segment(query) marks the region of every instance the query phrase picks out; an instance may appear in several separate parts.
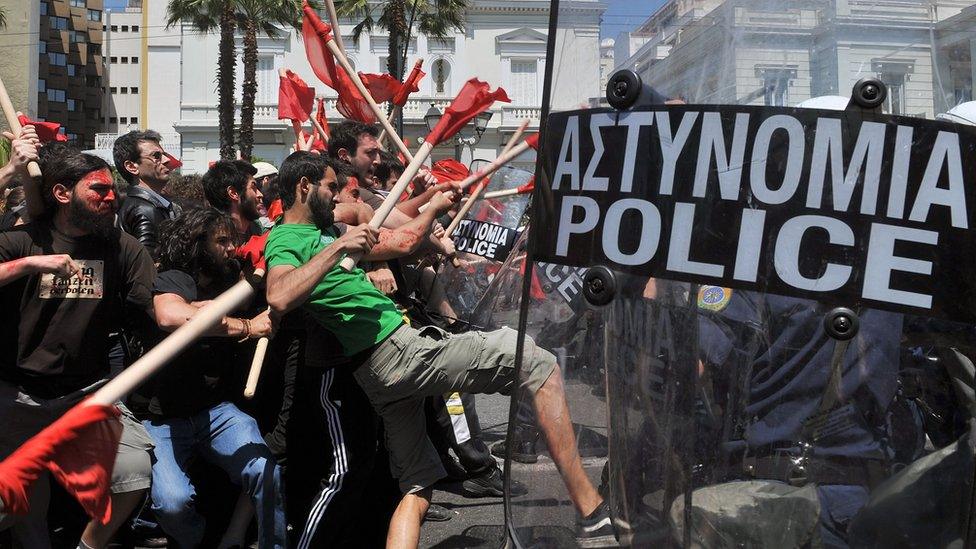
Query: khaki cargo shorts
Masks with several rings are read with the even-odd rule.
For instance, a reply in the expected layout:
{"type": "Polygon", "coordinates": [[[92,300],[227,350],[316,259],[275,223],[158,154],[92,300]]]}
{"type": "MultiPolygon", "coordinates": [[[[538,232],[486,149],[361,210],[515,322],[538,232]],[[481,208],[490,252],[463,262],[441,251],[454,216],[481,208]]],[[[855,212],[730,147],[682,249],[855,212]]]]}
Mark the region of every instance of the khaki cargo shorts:
{"type": "MultiPolygon", "coordinates": [[[[5,426],[0,431],[0,459],[9,455],[26,441],[62,415],[70,408],[105,383],[100,382],[62,397],[45,399],[29,395],[15,385],[0,381],[0,422],[5,426]]],[[[122,413],[119,418],[123,429],[112,475],[110,488],[112,493],[123,493],[149,488],[151,484],[151,457],[149,452],[153,447],[152,439],[142,425],[122,403],[115,403],[122,413]]]]}
{"type": "Polygon", "coordinates": [[[436,327],[414,328],[404,325],[379,344],[354,372],[355,377],[384,423],[393,476],[398,478],[402,493],[412,493],[427,488],[446,475],[435,448],[427,435],[423,403],[424,398],[456,391],[468,393],[498,393],[510,395],[516,387],[534,394],[550,376],[556,365],[555,357],[526,337],[520,374],[515,376],[517,332],[508,328],[487,332],[473,331],[460,334],[450,334],[436,327]]]}

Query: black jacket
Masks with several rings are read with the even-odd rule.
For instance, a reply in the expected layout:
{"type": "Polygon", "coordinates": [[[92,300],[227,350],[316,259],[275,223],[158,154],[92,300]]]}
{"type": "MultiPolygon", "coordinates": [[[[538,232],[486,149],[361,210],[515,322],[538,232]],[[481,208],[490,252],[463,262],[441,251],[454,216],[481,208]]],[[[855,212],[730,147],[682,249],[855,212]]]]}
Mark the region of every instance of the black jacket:
{"type": "Polygon", "coordinates": [[[179,213],[177,206],[172,202],[166,207],[160,200],[141,187],[130,185],[127,189],[127,196],[119,210],[118,215],[122,230],[138,239],[154,257],[159,241],[159,225],[162,221],[176,217],[179,213]]]}

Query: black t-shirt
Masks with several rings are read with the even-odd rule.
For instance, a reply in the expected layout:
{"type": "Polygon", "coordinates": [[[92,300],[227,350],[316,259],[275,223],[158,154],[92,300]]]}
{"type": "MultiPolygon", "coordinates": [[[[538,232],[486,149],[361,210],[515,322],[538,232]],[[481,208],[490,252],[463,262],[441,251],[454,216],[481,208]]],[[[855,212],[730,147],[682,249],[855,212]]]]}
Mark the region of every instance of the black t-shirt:
{"type": "MultiPolygon", "coordinates": [[[[199,339],[160,371],[141,394],[149,398],[148,412],[163,417],[186,417],[232,398],[232,390],[239,385],[237,373],[254,353],[254,344],[238,344],[234,338],[224,337],[209,337],[199,339]]],[[[176,294],[188,302],[203,301],[215,298],[227,288],[205,288],[198,286],[190,274],[177,270],[168,270],[157,274],[152,295],[176,294]]],[[[150,337],[152,344],[157,343],[170,334],[158,329],[150,337]]]]}
{"type": "Polygon", "coordinates": [[[35,255],[66,254],[82,265],[83,274],[66,280],[51,274],[36,274],[20,278],[0,288],[0,309],[3,319],[0,325],[0,379],[23,386],[32,394],[48,398],[64,395],[105,378],[109,372],[110,334],[132,324],[144,323],[151,306],[151,290],[155,267],[146,249],[134,238],[116,229],[106,238],[91,235],[75,238],[64,235],[47,222],[37,222],[0,233],[0,263],[35,255]]]}

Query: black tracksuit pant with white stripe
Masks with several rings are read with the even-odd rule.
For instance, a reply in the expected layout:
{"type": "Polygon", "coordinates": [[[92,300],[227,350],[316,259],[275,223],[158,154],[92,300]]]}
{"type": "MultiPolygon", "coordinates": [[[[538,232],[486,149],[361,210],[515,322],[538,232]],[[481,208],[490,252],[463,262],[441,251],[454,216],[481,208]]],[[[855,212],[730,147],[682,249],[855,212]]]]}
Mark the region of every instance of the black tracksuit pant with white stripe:
{"type": "Polygon", "coordinates": [[[389,520],[399,498],[397,485],[390,475],[387,460],[378,452],[385,452],[385,448],[378,448],[379,421],[365,395],[353,379],[351,364],[343,363],[325,369],[310,367],[300,369],[288,434],[289,467],[287,482],[288,515],[295,528],[292,546],[301,549],[325,547],[383,547],[389,520]]]}

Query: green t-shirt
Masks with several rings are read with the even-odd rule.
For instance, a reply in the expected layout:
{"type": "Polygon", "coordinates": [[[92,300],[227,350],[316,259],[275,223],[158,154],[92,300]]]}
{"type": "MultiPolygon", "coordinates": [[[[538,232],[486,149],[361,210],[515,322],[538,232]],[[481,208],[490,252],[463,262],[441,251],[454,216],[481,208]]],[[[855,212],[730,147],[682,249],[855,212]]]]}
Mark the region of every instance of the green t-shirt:
{"type": "MultiPolygon", "coordinates": [[[[345,356],[351,356],[380,342],[400,326],[404,322],[393,301],[376,289],[368,280],[363,270],[357,268],[349,273],[336,264],[315,287],[303,307],[316,320],[335,335],[342,345],[345,356]]],[[[275,227],[268,237],[265,248],[265,255],[269,269],[281,265],[301,266],[307,263],[319,252],[336,240],[338,232],[334,226],[324,232],[312,224],[283,224],[275,227]]]]}

